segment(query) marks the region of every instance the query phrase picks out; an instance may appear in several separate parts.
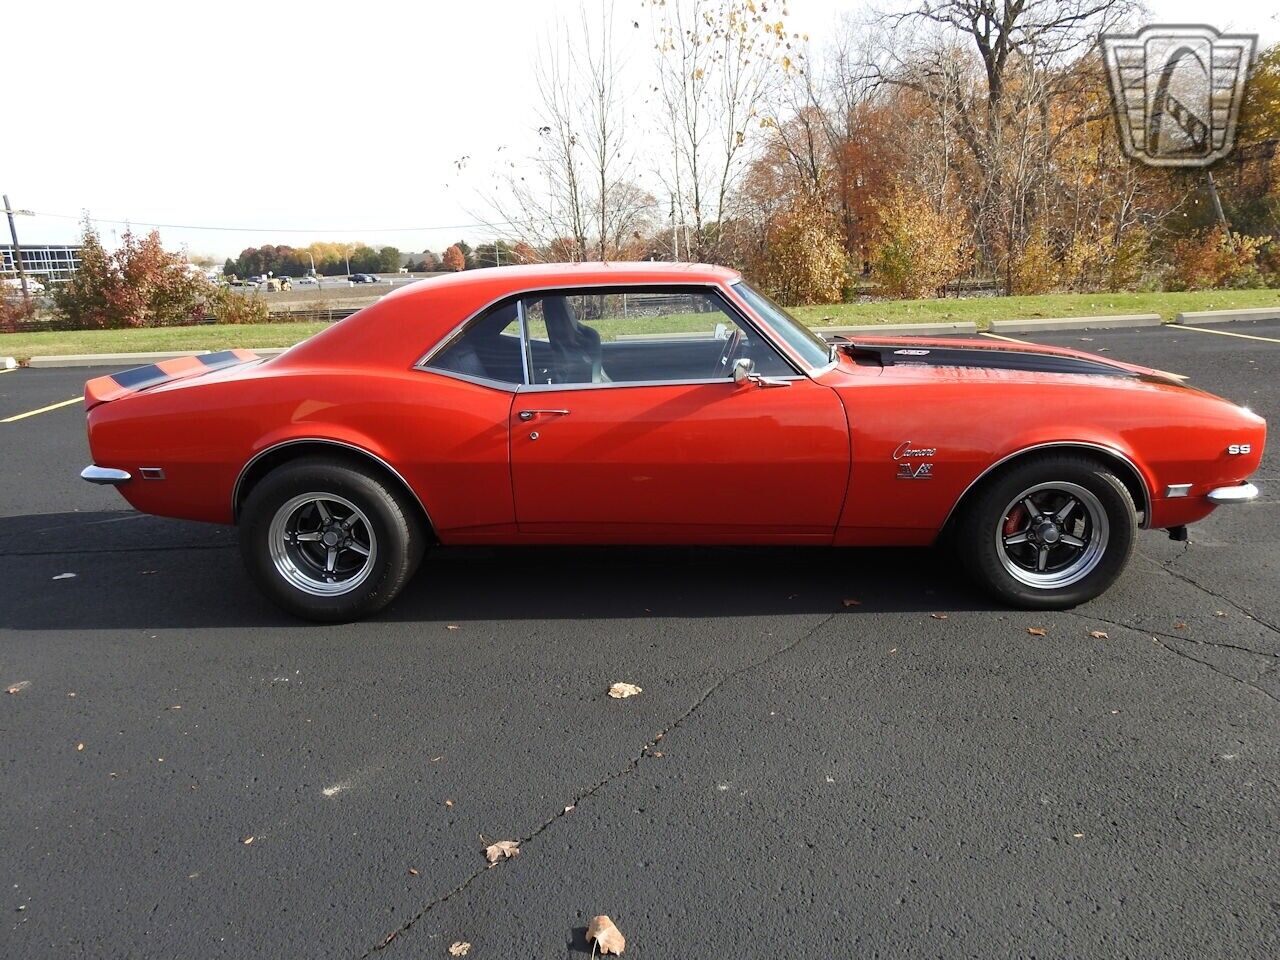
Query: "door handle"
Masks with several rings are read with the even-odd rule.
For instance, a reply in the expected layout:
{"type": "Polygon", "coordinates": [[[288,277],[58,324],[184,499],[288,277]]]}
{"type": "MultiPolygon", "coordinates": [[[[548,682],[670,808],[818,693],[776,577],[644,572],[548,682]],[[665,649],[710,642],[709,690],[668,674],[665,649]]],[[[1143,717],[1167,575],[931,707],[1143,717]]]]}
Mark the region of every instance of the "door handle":
{"type": "Polygon", "coordinates": [[[570,414],[570,411],[566,409],[533,409],[519,411],[518,416],[521,421],[527,422],[541,415],[550,416],[566,416],[570,414]]]}

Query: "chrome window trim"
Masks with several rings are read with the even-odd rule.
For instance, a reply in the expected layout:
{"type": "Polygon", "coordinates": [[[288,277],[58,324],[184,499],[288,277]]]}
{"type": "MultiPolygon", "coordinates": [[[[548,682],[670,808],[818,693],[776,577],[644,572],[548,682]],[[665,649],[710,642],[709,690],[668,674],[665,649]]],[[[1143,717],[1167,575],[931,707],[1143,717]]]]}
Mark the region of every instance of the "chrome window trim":
{"type": "MultiPolygon", "coordinates": [[[[419,359],[411,368],[464,380],[513,392],[518,387],[552,386],[562,388],[641,385],[641,382],[623,382],[615,384],[531,384],[532,363],[530,342],[524,324],[523,299],[532,294],[556,291],[603,289],[634,290],[640,293],[675,288],[690,288],[719,294],[721,301],[740,325],[758,334],[797,374],[774,379],[807,379],[813,374],[805,372],[804,365],[784,342],[780,342],[773,330],[740,302],[730,286],[720,282],[694,281],[679,283],[644,282],[627,284],[613,280],[606,282],[532,286],[510,291],[488,302],[468,316],[419,359]],[[526,359],[525,384],[515,384],[451,372],[428,366],[432,360],[451,346],[469,326],[497,305],[512,298],[517,298],[517,309],[521,322],[521,337],[525,350],[531,355],[526,359]]],[[[703,381],[680,380],[643,381],[644,386],[689,384],[703,381]]],[[[721,382],[720,377],[705,382],[721,382]]]]}
{"type": "Polygon", "coordinates": [[[232,512],[233,522],[238,522],[240,491],[244,479],[255,463],[271,453],[289,446],[308,443],[316,443],[344,448],[363,455],[373,460],[385,468],[400,481],[422,510],[432,532],[436,528],[424,503],[418,493],[399,471],[384,459],[368,450],[353,443],[326,438],[309,436],[293,438],[273,444],[253,455],[240,470],[232,490],[232,512]]]}
{"type": "Polygon", "coordinates": [[[453,379],[491,388],[510,393],[514,393],[522,384],[466,374],[432,367],[433,368],[417,368],[421,372],[453,379]]]}
{"type": "MultiPolygon", "coordinates": [[[[520,385],[515,392],[519,395],[529,393],[592,389],[603,389],[637,387],[658,387],[708,385],[725,385],[737,387],[742,385],[736,383],[731,377],[684,380],[663,380],[629,381],[596,383],[534,384],[520,385]]],[[[809,379],[801,373],[769,379],[789,382],[809,379]]]]}
{"type": "Polygon", "coordinates": [[[1027,453],[1038,450],[1056,448],[1070,448],[1095,450],[1114,456],[1128,465],[1137,479],[1143,492],[1143,520],[1140,526],[1145,529],[1149,528],[1151,521],[1152,497],[1145,476],[1130,457],[1115,447],[1087,441],[1054,441],[1030,445],[1012,452],[994,462],[987,467],[964,488],[951,507],[939,529],[945,529],[962,501],[975,486],[992,472],[1010,460],[1027,453]]]}

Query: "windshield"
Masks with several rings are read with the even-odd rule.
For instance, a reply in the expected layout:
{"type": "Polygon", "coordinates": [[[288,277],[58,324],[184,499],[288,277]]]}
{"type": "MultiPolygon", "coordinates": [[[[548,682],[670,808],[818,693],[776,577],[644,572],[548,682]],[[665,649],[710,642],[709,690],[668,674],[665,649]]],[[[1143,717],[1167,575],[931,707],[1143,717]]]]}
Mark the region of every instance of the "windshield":
{"type": "Polygon", "coordinates": [[[830,347],[820,337],[764,295],[756,291],[743,281],[733,284],[734,290],[811,368],[824,367],[831,359],[830,347]]]}

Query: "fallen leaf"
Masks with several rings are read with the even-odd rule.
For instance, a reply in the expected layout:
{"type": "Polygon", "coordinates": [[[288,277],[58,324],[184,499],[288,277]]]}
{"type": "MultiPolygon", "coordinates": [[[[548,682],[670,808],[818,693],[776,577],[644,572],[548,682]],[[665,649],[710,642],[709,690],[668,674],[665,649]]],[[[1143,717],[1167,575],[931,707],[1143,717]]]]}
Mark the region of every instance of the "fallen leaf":
{"type": "Polygon", "coordinates": [[[486,847],[485,852],[485,857],[490,864],[494,864],[502,860],[512,858],[519,854],[519,841],[503,840],[486,847]]]}
{"type": "Polygon", "coordinates": [[[443,755],[439,756],[438,756],[431,758],[430,762],[434,763],[439,761],[443,759],[443,755]]]}
{"type": "Polygon", "coordinates": [[[660,751],[655,751],[650,755],[656,758],[664,758],[664,753],[660,751]]]}
{"type": "Polygon", "coordinates": [[[1073,836],[1075,838],[1082,838],[1085,836],[1084,833],[1074,833],[1073,836]]]}
{"type": "Polygon", "coordinates": [[[156,570],[144,570],[140,572],[143,575],[151,575],[156,573],[156,570]]]}
{"type": "Polygon", "coordinates": [[[622,682],[616,682],[608,689],[608,695],[612,698],[619,699],[626,698],[640,694],[643,688],[633,684],[622,682]]]}
{"type": "Polygon", "coordinates": [[[1174,628],[1179,630],[1183,630],[1187,629],[1187,624],[1184,622],[1177,622],[1174,624],[1174,628]]]}
{"type": "Polygon", "coordinates": [[[847,608],[861,605],[861,601],[856,599],[846,598],[843,601],[843,606],[847,608]]]}
{"type": "Polygon", "coordinates": [[[1095,639],[1109,639],[1108,633],[1101,630],[1094,630],[1089,632],[1089,636],[1095,639]]]}
{"type": "Polygon", "coordinates": [[[606,915],[600,915],[592,918],[586,930],[586,938],[589,943],[593,943],[593,951],[598,946],[600,955],[621,955],[625,949],[626,941],[621,932],[610,918],[606,915]]]}
{"type": "Polygon", "coordinates": [[[458,625],[451,624],[446,626],[446,629],[452,631],[460,629],[458,625]]]}
{"type": "Polygon", "coordinates": [[[253,843],[255,839],[254,835],[250,835],[245,837],[241,841],[243,845],[249,845],[253,843]]]}
{"type": "Polygon", "coordinates": [[[417,869],[410,867],[412,868],[408,868],[408,872],[410,876],[419,876],[419,872],[417,869]]]}
{"type": "Polygon", "coordinates": [[[471,943],[464,941],[457,941],[450,945],[449,950],[449,955],[457,957],[467,956],[471,948],[471,943]]]}
{"type": "Polygon", "coordinates": [[[1047,631],[1043,628],[1035,627],[1027,627],[1027,633],[1032,636],[1043,637],[1047,635],[1047,631]]]}
{"type": "Polygon", "coordinates": [[[68,692],[66,696],[69,698],[74,698],[76,697],[76,693],[74,692],[68,692]]]}
{"type": "Polygon", "coordinates": [[[887,652],[890,654],[895,654],[898,652],[898,648],[892,648],[887,652]]]}
{"type": "Polygon", "coordinates": [[[1214,615],[1218,617],[1224,617],[1227,615],[1225,611],[1215,610],[1214,615]]]}
{"type": "Polygon", "coordinates": [[[576,809],[576,805],[569,805],[564,807],[563,813],[567,814],[576,809]]]}
{"type": "Polygon", "coordinates": [[[81,742],[77,744],[76,748],[78,752],[84,750],[85,746],[83,742],[81,742]]]}
{"type": "Polygon", "coordinates": [[[74,578],[78,575],[69,572],[53,576],[51,579],[55,581],[69,579],[74,578]]]}
{"type": "Polygon", "coordinates": [[[446,799],[445,802],[445,806],[450,808],[453,807],[454,803],[451,799],[446,799]]]}
{"type": "Polygon", "coordinates": [[[24,681],[20,681],[8,687],[6,693],[11,695],[20,693],[23,690],[30,686],[30,681],[24,681]]]}
{"type": "Polygon", "coordinates": [[[934,619],[941,620],[945,620],[949,618],[949,615],[944,613],[933,613],[929,615],[934,619]]]}
{"type": "Polygon", "coordinates": [[[400,930],[395,930],[388,934],[381,943],[380,947],[384,948],[392,942],[398,934],[400,930]]]}

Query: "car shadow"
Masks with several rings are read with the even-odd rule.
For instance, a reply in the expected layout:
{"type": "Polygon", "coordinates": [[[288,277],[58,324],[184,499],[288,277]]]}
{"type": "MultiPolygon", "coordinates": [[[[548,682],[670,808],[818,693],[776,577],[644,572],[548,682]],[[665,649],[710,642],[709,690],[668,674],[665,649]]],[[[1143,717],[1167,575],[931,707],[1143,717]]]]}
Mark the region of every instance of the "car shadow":
{"type": "MultiPolygon", "coordinates": [[[[647,618],[709,618],[798,614],[990,610],[999,607],[969,585],[946,552],[928,549],[784,547],[539,547],[433,548],[401,596],[372,620],[384,622],[443,622],[647,618]]],[[[235,529],[118,512],[74,513],[0,518],[0,625],[25,630],[202,627],[308,627],[265,601],[250,581],[239,558],[235,529]]]]}

